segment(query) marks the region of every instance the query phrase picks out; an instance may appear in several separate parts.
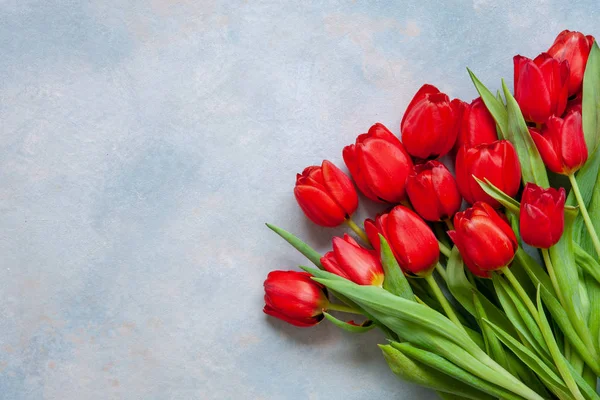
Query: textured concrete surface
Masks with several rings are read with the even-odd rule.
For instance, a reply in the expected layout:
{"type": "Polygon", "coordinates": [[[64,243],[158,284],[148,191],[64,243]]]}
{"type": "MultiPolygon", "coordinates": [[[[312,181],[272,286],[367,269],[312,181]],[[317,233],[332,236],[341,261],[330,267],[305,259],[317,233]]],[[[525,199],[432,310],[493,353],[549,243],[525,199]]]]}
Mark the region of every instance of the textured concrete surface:
{"type": "MultiPolygon", "coordinates": [[[[324,324],[302,331],[262,315],[262,281],[269,270],[307,262],[262,225],[266,220],[296,232],[323,252],[335,230],[320,229],[307,222],[294,202],[292,191],[296,171],[327,158],[340,164],[342,147],[378,120],[397,132],[402,112],[418,87],[426,81],[468,101],[476,96],[464,68],[469,65],[485,83],[498,88],[500,77],[512,78],[512,56],[518,53],[534,56],[549,45],[560,30],[568,28],[599,35],[597,3],[590,0],[571,5],[558,1],[446,1],[394,2],[306,1],[302,2],[163,0],[0,0],[0,398],[5,399],[400,399],[435,399],[433,393],[396,380],[387,368],[375,345],[384,339],[375,332],[356,337],[324,324]]],[[[376,207],[363,200],[360,216],[376,207]]]]}

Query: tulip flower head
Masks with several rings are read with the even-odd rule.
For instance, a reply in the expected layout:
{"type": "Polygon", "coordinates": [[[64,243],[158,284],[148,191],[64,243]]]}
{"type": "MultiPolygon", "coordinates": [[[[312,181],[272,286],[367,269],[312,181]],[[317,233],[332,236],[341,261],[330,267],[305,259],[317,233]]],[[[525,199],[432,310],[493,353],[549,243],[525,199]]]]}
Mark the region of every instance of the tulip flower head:
{"type": "Polygon", "coordinates": [[[384,125],[377,123],[371,127],[367,133],[359,135],[355,144],[346,146],[343,151],[343,158],[355,182],[363,194],[372,200],[393,203],[398,203],[406,199],[405,184],[406,179],[412,168],[412,161],[399,139],[390,132],[384,125]]]}
{"type": "Polygon", "coordinates": [[[459,104],[451,104],[449,97],[434,86],[425,84],[419,89],[405,111],[401,124],[402,141],[409,154],[420,159],[431,159],[441,157],[451,150],[456,140],[458,126],[456,119],[459,112],[454,110],[459,104]]]}
{"type": "Polygon", "coordinates": [[[442,163],[432,160],[422,164],[415,165],[413,173],[409,177],[407,181],[407,191],[412,205],[419,215],[426,220],[431,221],[438,221],[447,219],[451,217],[459,210],[462,200],[456,181],[448,169],[442,163]]]}
{"type": "Polygon", "coordinates": [[[498,140],[495,121],[480,96],[464,107],[460,123],[460,127],[455,146],[458,151],[461,147],[465,146],[469,148],[482,144],[488,144],[498,140]]]}
{"type": "Polygon", "coordinates": [[[375,220],[371,219],[366,219],[364,222],[364,228],[370,243],[373,247],[378,255],[380,254],[380,242],[379,233],[388,241],[387,230],[387,223],[388,213],[383,213],[376,216],[375,220]]]}
{"type": "Polygon", "coordinates": [[[533,60],[519,55],[514,57],[514,90],[516,99],[526,120],[540,124],[545,122],[551,116],[562,115],[567,103],[569,78],[569,64],[567,60],[562,61],[555,59],[546,53],[542,53],[533,60]]]}
{"type": "Polygon", "coordinates": [[[358,208],[358,198],[357,193],[349,177],[329,161],[324,160],[321,167],[313,166],[305,168],[303,172],[297,176],[294,194],[299,205],[307,217],[316,224],[325,227],[334,227],[343,223],[358,208]]]}
{"type": "Polygon", "coordinates": [[[556,189],[552,188],[544,189],[532,183],[527,183],[523,192],[520,208],[520,229],[521,239],[526,243],[534,247],[541,248],[549,248],[558,242],[562,235],[564,228],[564,212],[566,195],[564,188],[556,189]]]}
{"type": "Polygon", "coordinates": [[[382,286],[384,278],[384,272],[381,264],[379,258],[373,250],[368,250],[360,246],[356,241],[346,234],[343,238],[337,237],[333,237],[333,250],[327,253],[321,258],[321,262],[327,271],[338,275],[350,280],[359,285],[365,285],[382,286]]]}
{"type": "Polygon", "coordinates": [[[382,225],[382,230],[400,266],[404,271],[419,275],[429,273],[435,266],[439,258],[439,245],[435,236],[431,229],[417,214],[406,207],[402,206],[397,206],[384,218],[379,218],[382,225]]]}
{"type": "Polygon", "coordinates": [[[550,117],[541,130],[530,128],[530,133],[535,143],[546,166],[553,172],[564,175],[569,175],[574,173],[584,165],[588,157],[588,152],[583,130],[581,114],[577,110],[573,110],[563,118],[555,117],[550,117]]]}
{"type": "Polygon", "coordinates": [[[323,319],[323,310],[328,307],[329,302],[323,290],[323,286],[312,280],[310,275],[306,272],[288,271],[272,271],[268,275],[264,283],[265,297],[264,295],[265,305],[263,311],[269,315],[278,318],[298,327],[309,327],[315,325],[323,319]]]}
{"type": "Polygon", "coordinates": [[[553,44],[548,50],[548,54],[559,61],[568,61],[569,68],[568,91],[569,96],[576,94],[580,91],[582,85],[584,73],[590,51],[594,41],[593,36],[584,36],[581,32],[563,30],[556,38],[553,44]]]}
{"type": "Polygon", "coordinates": [[[500,203],[484,192],[473,176],[481,180],[487,179],[494,185],[512,197],[518,192],[521,180],[521,171],[517,153],[512,144],[506,140],[500,140],[492,143],[479,145],[472,148],[462,147],[456,157],[456,177],[459,190],[463,197],[468,203],[473,204],[478,201],[484,201],[495,207],[500,207],[500,203]]]}
{"type": "Polygon", "coordinates": [[[516,236],[509,225],[489,204],[482,202],[477,202],[470,208],[455,215],[454,222],[455,230],[448,231],[448,234],[458,248],[467,267],[480,276],[485,276],[486,272],[496,270],[508,265],[512,260],[518,247],[516,236]]]}

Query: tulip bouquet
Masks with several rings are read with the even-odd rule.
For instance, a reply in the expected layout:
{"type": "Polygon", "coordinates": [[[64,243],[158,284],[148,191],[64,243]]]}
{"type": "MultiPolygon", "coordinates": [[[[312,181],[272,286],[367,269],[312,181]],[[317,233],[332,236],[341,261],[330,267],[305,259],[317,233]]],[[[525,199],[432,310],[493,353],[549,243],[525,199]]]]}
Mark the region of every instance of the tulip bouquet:
{"type": "Polygon", "coordinates": [[[379,346],[392,371],[401,378],[434,389],[443,399],[600,399],[596,389],[600,368],[600,212],[600,149],[600,50],[592,37],[576,32],[562,31],[549,50],[533,59],[514,56],[514,93],[502,82],[502,90],[494,94],[468,71],[480,97],[469,103],[450,98],[432,85],[424,85],[411,100],[400,124],[402,142],[379,122],[343,149],[343,158],[353,180],[329,161],[305,169],[297,178],[294,193],[299,206],[312,222],[328,228],[346,223],[356,236],[334,237],[331,251],[322,256],[291,233],[272,225],[266,224],[310,260],[315,267],[301,266],[301,271],[272,271],[265,280],[265,313],[300,327],[310,327],[324,320],[355,334],[379,328],[388,340],[379,346]],[[364,221],[364,229],[350,218],[359,205],[355,185],[366,197],[387,207],[385,212],[364,221]]]}

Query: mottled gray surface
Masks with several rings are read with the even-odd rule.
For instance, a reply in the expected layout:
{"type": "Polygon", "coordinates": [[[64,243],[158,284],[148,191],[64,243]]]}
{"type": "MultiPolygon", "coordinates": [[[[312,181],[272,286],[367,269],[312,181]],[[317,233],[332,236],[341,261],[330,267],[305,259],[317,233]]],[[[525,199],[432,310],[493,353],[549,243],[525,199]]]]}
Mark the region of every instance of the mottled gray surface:
{"type": "Polygon", "coordinates": [[[556,1],[460,1],[380,2],[302,2],[161,0],[0,0],[0,374],[1,399],[400,399],[434,399],[432,393],[395,380],[375,346],[384,339],[375,332],[355,337],[324,324],[312,329],[299,330],[262,315],[262,281],[270,269],[295,266],[306,261],[264,227],[263,222],[272,221],[299,234],[324,251],[334,230],[319,229],[306,221],[293,200],[292,189],[296,172],[327,157],[340,164],[342,147],[378,120],[397,132],[401,115],[415,90],[425,81],[466,100],[476,96],[464,68],[468,65],[487,83],[497,88],[501,75],[512,80],[512,54],[535,55],[550,44],[557,32],[567,27],[598,35],[597,1],[562,2],[556,1]]]}

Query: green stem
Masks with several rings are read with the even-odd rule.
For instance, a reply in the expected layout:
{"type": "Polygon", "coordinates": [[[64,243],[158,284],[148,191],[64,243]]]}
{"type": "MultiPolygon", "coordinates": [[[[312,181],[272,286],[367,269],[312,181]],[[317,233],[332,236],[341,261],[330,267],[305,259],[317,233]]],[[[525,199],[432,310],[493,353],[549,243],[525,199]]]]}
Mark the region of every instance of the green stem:
{"type": "Polygon", "coordinates": [[[448,318],[456,325],[464,331],[466,332],[463,326],[460,322],[453,309],[439,287],[432,274],[433,273],[429,273],[423,276],[427,282],[432,290],[433,294],[441,305],[448,318]]]}
{"type": "Polygon", "coordinates": [[[455,229],[453,224],[450,218],[445,219],[444,221],[447,226],[449,230],[453,230],[455,229]]]}
{"type": "Polygon", "coordinates": [[[590,217],[587,210],[585,203],[582,196],[576,179],[573,173],[568,176],[571,183],[572,187],[574,193],[580,208],[581,214],[583,218],[591,238],[597,254],[600,258],[600,241],[594,227],[590,217]]]}
{"type": "Polygon", "coordinates": [[[441,253],[448,258],[449,258],[451,254],[451,250],[444,244],[442,242],[438,241],[439,247],[441,253]]]}
{"type": "Polygon", "coordinates": [[[517,279],[507,266],[500,268],[500,270],[506,277],[519,296],[522,300],[529,311],[532,315],[538,325],[539,325],[540,321],[536,306],[534,305],[532,301],[518,281],[517,279]]]}
{"type": "Polygon", "coordinates": [[[360,314],[362,313],[358,310],[349,306],[343,305],[344,304],[333,303],[329,303],[327,309],[330,310],[343,312],[355,314],[360,314]]]}
{"type": "Polygon", "coordinates": [[[365,243],[370,244],[370,242],[367,235],[365,231],[361,228],[353,221],[351,217],[348,217],[345,221],[348,226],[362,239],[365,243]]]}
{"type": "Polygon", "coordinates": [[[447,274],[445,269],[438,261],[435,268],[436,270],[445,282],[447,282],[447,274]]]}
{"type": "Polygon", "coordinates": [[[547,268],[551,282],[557,295],[561,305],[565,308],[565,303],[564,298],[560,289],[556,275],[554,269],[549,253],[548,249],[541,249],[542,251],[543,258],[547,268]]]}
{"type": "Polygon", "coordinates": [[[516,278],[510,269],[506,266],[500,269],[504,274],[519,296],[523,301],[535,320],[541,331],[553,359],[554,363],[568,388],[576,400],[584,400],[570,372],[566,366],[563,356],[560,352],[554,338],[547,334],[547,331],[543,327],[541,318],[536,307],[516,278]]]}

